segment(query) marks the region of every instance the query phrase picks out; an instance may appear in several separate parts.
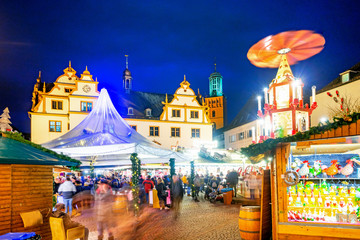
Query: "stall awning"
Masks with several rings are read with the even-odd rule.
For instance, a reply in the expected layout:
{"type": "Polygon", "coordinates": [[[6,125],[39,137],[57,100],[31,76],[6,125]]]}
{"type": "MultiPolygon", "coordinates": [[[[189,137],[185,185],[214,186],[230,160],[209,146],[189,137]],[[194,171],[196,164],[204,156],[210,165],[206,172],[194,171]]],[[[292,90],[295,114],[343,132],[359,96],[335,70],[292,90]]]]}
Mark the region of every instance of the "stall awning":
{"type": "Polygon", "coordinates": [[[33,147],[25,143],[20,142],[15,140],[0,136],[0,164],[17,164],[40,165],[53,165],[72,166],[76,166],[79,164],[60,159],[53,155],[45,152],[39,149],[33,147]]]}

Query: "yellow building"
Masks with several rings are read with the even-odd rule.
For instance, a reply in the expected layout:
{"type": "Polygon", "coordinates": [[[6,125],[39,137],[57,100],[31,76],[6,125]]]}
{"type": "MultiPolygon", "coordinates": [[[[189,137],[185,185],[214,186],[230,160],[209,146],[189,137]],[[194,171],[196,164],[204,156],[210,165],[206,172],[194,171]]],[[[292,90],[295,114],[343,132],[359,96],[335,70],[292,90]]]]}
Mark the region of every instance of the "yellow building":
{"type": "Polygon", "coordinates": [[[54,83],[46,83],[41,81],[41,76],[40,72],[34,87],[32,101],[32,107],[29,116],[31,120],[31,141],[38,144],[41,144],[57,138],[66,133],[80,123],[92,109],[99,95],[98,88],[98,82],[92,78],[92,76],[86,67],[85,71],[81,74],[80,78],[76,75],[76,71],[71,66],[71,62],[69,62],[69,66],[64,69],[64,74],[58,77],[54,83]]]}

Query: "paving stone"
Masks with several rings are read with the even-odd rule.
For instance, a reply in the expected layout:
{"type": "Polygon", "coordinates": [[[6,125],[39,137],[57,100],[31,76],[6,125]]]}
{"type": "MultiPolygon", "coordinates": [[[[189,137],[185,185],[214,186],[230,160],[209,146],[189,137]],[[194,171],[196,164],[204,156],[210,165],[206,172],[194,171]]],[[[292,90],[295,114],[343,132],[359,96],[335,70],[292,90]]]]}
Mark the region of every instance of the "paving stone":
{"type": "MultiPolygon", "coordinates": [[[[192,201],[190,197],[185,196],[181,206],[181,211],[178,220],[173,220],[173,210],[162,210],[150,208],[145,208],[138,219],[134,218],[131,213],[127,214],[120,214],[112,217],[116,225],[113,230],[116,239],[126,240],[129,239],[160,240],[164,239],[187,239],[202,240],[229,239],[234,240],[241,239],[239,233],[238,220],[240,205],[225,205],[219,202],[213,204],[203,200],[197,203],[192,201]]],[[[73,219],[79,222],[86,226],[90,231],[90,240],[97,240],[96,216],[92,211],[88,211],[81,216],[73,219]]]]}

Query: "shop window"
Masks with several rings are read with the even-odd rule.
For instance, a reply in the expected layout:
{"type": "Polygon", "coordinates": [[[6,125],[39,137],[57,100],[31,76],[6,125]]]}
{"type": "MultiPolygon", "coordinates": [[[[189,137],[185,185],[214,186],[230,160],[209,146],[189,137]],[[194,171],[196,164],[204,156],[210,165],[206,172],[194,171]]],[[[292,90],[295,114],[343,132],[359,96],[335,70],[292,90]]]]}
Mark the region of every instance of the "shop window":
{"type": "Polygon", "coordinates": [[[179,128],[173,127],[175,128],[171,128],[171,137],[180,137],[180,128],[179,128]]]}
{"type": "Polygon", "coordinates": [[[191,129],[191,134],[192,138],[200,138],[200,129],[191,129]]]}
{"type": "Polygon", "coordinates": [[[135,125],[130,125],[130,127],[134,129],[136,132],[137,130],[137,126],[135,125]]]}
{"type": "Polygon", "coordinates": [[[87,102],[81,101],[81,111],[88,112],[90,112],[92,109],[92,102],[87,102]]]}
{"type": "Polygon", "coordinates": [[[61,132],[61,121],[49,121],[49,131],[52,132],[61,132]]]}
{"type": "Polygon", "coordinates": [[[51,103],[52,101],[52,109],[61,110],[63,109],[63,106],[62,101],[56,101],[52,100],[51,103]]]}
{"type": "Polygon", "coordinates": [[[149,131],[149,135],[152,136],[159,136],[159,127],[157,126],[150,126],[149,131]]]}
{"type": "Polygon", "coordinates": [[[179,118],[180,116],[180,110],[178,109],[173,109],[172,112],[172,117],[176,117],[179,118]]]}
{"type": "Polygon", "coordinates": [[[199,112],[197,111],[191,111],[190,117],[193,119],[198,119],[199,117],[199,112]]]}

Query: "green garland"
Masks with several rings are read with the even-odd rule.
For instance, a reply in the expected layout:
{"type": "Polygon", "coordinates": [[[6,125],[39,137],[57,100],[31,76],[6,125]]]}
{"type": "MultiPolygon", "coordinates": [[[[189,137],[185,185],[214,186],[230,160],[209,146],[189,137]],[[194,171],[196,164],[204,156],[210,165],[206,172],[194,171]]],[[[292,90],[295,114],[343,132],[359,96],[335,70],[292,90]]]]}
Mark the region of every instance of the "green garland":
{"type": "Polygon", "coordinates": [[[295,133],[295,135],[272,139],[268,139],[261,143],[256,144],[252,144],[249,146],[241,149],[241,153],[248,157],[254,157],[264,153],[269,152],[276,147],[277,143],[288,142],[293,142],[298,141],[309,140],[311,136],[317,134],[321,134],[327,131],[333,130],[346,125],[350,125],[352,123],[356,123],[360,118],[360,113],[353,113],[348,115],[344,118],[340,118],[334,117],[333,120],[334,122],[331,123],[327,120],[325,124],[319,123],[319,125],[315,127],[311,127],[308,131],[295,133]]]}
{"type": "Polygon", "coordinates": [[[191,174],[189,183],[191,186],[191,192],[192,198],[195,198],[195,187],[194,182],[195,176],[194,161],[192,161],[190,162],[191,170],[191,174]]]}
{"type": "Polygon", "coordinates": [[[135,216],[137,216],[139,212],[139,188],[139,179],[141,168],[141,162],[139,158],[137,157],[137,153],[132,153],[130,159],[132,163],[132,188],[133,202],[134,212],[135,216]]]}
{"type": "Polygon", "coordinates": [[[80,170],[79,166],[83,163],[82,162],[78,160],[72,158],[62,154],[59,154],[49,149],[45,148],[40,145],[34,143],[23,138],[22,134],[18,132],[0,132],[1,133],[5,134],[5,135],[7,138],[15,140],[22,143],[27,144],[42,151],[50,154],[58,158],[69,162],[73,162],[79,164],[76,166],[67,166],[72,170],[76,171],[80,170]]]}
{"type": "Polygon", "coordinates": [[[175,174],[175,160],[174,158],[170,158],[169,162],[170,168],[170,180],[172,183],[172,178],[175,174]]]}

